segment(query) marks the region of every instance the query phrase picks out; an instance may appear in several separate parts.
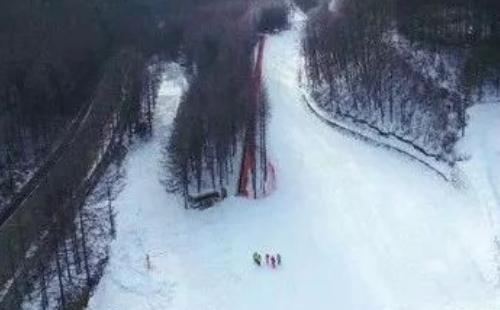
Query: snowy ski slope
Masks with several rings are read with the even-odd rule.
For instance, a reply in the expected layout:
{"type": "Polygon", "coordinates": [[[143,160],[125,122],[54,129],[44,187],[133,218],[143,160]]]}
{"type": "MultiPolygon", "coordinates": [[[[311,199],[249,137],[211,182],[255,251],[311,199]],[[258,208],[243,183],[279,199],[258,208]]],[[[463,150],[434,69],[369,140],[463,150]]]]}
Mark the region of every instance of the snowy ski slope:
{"type": "MultiPolygon", "coordinates": [[[[117,201],[117,238],[112,244],[110,262],[89,306],[90,310],[181,309],[251,309],[434,310],[499,310],[495,242],[496,224],[491,220],[498,206],[493,194],[479,193],[474,188],[489,179],[499,183],[498,174],[486,173],[480,162],[495,155],[474,156],[475,150],[468,150],[473,157],[464,172],[478,171],[466,189],[457,189],[417,163],[338,133],[309,113],[302,100],[297,77],[300,64],[300,31],[305,17],[296,13],[292,29],[268,38],[264,61],[264,74],[271,107],[269,130],[269,152],[276,166],[278,189],[272,196],[260,201],[231,198],[216,207],[202,212],[185,210],[178,198],[165,192],[160,180],[163,170],[164,146],[176,108],[185,85],[182,77],[165,79],[156,113],[156,128],[153,140],[129,153],[127,160],[127,184],[117,201]],[[276,270],[255,267],[251,259],[253,251],[281,252],[284,265],[276,270]],[[150,256],[151,270],[146,269],[146,255],[150,256]]],[[[462,147],[467,150],[478,142],[470,135],[462,147]]],[[[470,133],[481,134],[482,128],[470,133]]]]}

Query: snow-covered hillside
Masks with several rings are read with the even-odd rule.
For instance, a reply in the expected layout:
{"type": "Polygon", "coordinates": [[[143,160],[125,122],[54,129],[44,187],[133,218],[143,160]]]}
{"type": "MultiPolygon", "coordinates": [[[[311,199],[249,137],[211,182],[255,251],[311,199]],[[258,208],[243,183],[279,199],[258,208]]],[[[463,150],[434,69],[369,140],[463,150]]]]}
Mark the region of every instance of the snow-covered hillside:
{"type": "MultiPolygon", "coordinates": [[[[417,163],[339,133],[323,123],[304,106],[297,76],[300,66],[300,33],[304,20],[302,14],[295,14],[292,29],[268,38],[264,60],[264,72],[271,110],[268,141],[269,152],[276,167],[279,188],[271,197],[256,201],[232,197],[216,207],[202,212],[184,209],[181,200],[165,191],[160,179],[163,174],[164,145],[185,83],[182,76],[165,80],[156,113],[156,129],[153,139],[130,153],[127,160],[127,184],[117,201],[117,238],[111,246],[111,257],[103,278],[90,302],[90,310],[179,309],[303,309],[486,310],[499,308],[495,238],[495,225],[489,216],[498,206],[492,194],[478,194],[476,186],[488,186],[483,181],[500,182],[492,167],[485,167],[486,160],[499,161],[498,153],[491,153],[477,136],[485,134],[485,128],[475,127],[463,147],[472,157],[468,167],[464,166],[465,173],[476,173],[466,189],[457,189],[417,163]],[[275,270],[254,265],[251,258],[253,251],[281,253],[284,265],[275,270]],[[147,255],[152,268],[147,268],[147,255]]],[[[472,123],[477,115],[490,115],[499,111],[498,105],[474,109],[472,123]]],[[[491,130],[490,143],[496,137],[491,130]]]]}

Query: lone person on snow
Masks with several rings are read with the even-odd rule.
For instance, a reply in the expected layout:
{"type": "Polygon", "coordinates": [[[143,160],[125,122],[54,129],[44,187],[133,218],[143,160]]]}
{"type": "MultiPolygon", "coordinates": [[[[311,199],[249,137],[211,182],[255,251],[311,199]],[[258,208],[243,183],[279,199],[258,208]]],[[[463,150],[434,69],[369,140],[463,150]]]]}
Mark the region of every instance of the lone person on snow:
{"type": "Polygon", "coordinates": [[[261,266],[261,255],[259,253],[255,252],[254,251],[253,258],[253,259],[256,265],[261,266]]]}

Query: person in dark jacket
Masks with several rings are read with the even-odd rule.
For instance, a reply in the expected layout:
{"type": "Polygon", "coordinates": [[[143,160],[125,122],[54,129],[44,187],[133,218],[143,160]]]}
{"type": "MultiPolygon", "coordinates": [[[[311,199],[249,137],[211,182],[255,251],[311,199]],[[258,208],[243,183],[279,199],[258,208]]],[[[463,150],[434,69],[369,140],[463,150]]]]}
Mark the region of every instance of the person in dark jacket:
{"type": "Polygon", "coordinates": [[[254,251],[253,258],[253,259],[256,265],[261,266],[261,255],[259,253],[255,252],[254,251]]]}
{"type": "Polygon", "coordinates": [[[276,255],[277,265],[281,265],[281,256],[279,253],[276,255]]]}
{"type": "Polygon", "coordinates": [[[276,260],[274,256],[271,256],[271,264],[273,269],[276,268],[276,260]]]}

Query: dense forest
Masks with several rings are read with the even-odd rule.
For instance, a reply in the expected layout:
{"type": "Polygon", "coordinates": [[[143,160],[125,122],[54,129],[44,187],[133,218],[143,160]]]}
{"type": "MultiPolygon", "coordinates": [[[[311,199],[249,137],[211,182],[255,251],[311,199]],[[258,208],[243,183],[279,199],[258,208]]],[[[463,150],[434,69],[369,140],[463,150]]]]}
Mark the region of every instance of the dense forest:
{"type": "Polygon", "coordinates": [[[151,130],[152,112],[164,61],[178,57],[186,17],[196,1],[102,1],[70,1],[23,0],[0,3],[0,224],[0,308],[17,309],[27,302],[40,309],[79,308],[85,305],[89,292],[96,284],[107,258],[106,241],[113,233],[113,214],[111,203],[121,173],[106,172],[113,164],[118,172],[126,147],[135,136],[147,137],[151,130]]]}
{"type": "MultiPolygon", "coordinates": [[[[251,82],[254,63],[254,51],[260,33],[272,31],[286,27],[288,20],[289,5],[282,1],[270,0],[257,2],[250,9],[248,1],[218,1],[198,8],[193,16],[193,20],[204,20],[205,27],[199,27],[195,22],[191,22],[185,34],[187,44],[182,48],[190,77],[190,86],[184,97],[175,120],[174,129],[168,148],[170,156],[167,166],[169,172],[168,189],[182,193],[186,201],[186,207],[190,207],[189,200],[195,196],[214,191],[222,196],[236,193],[236,181],[240,172],[243,138],[251,123],[256,119],[255,113],[259,113],[264,122],[260,123],[261,130],[264,131],[266,110],[264,95],[257,100],[262,100],[261,108],[256,112],[249,108],[254,89],[251,82]]],[[[263,152],[265,140],[259,149],[263,152]]],[[[263,166],[265,161],[265,155],[261,157],[263,166]]]]}
{"type": "Polygon", "coordinates": [[[458,160],[453,148],[467,125],[466,109],[474,102],[485,96],[497,95],[500,89],[499,26],[498,14],[500,7],[496,1],[441,1],[437,0],[421,1],[337,1],[334,8],[328,8],[327,4],[312,11],[303,44],[306,61],[306,71],[313,95],[320,105],[334,117],[352,122],[367,128],[374,128],[379,132],[410,144],[420,151],[434,158],[451,163],[458,160]]]}
{"type": "MultiPolygon", "coordinates": [[[[110,61],[120,55],[135,55],[134,60],[139,70],[130,86],[130,93],[136,107],[129,110],[130,131],[135,131],[140,121],[138,98],[142,90],[141,85],[148,74],[143,70],[153,54],[163,57],[175,56],[182,36],[182,20],[192,4],[188,1],[158,1],[154,0],[140,1],[84,1],[80,0],[58,1],[37,0],[33,1],[22,0],[18,1],[3,1],[0,5],[0,201],[0,207],[8,205],[20,189],[31,177],[38,167],[42,166],[57,146],[64,141],[65,133],[71,130],[72,122],[83,116],[86,108],[95,100],[96,88],[110,61]]],[[[105,85],[109,93],[121,91],[117,89],[110,89],[114,85],[105,85]]]]}

